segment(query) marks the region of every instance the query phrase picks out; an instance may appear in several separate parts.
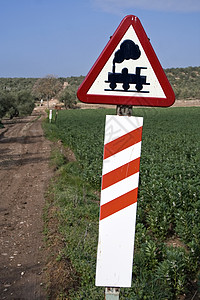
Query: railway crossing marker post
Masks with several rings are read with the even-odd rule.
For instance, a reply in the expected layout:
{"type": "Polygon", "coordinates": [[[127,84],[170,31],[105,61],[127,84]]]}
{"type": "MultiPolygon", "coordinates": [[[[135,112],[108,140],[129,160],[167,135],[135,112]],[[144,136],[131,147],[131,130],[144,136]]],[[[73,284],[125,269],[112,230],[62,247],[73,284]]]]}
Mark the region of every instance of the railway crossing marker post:
{"type": "Polygon", "coordinates": [[[106,115],[104,146],[100,208],[99,237],[97,253],[96,280],[96,286],[106,286],[105,294],[106,300],[118,300],[120,287],[131,287],[135,228],[139,174],[143,119],[143,117],[132,117],[132,106],[144,106],[167,107],[172,105],[175,100],[175,95],[139,19],[135,16],[129,15],[124,18],[77,91],[77,95],[80,101],[87,103],[110,104],[117,105],[117,115],[106,115]]]}
{"type": "Polygon", "coordinates": [[[101,193],[99,231],[99,238],[97,254],[96,281],[96,286],[107,286],[105,293],[106,300],[115,299],[119,299],[119,287],[131,287],[134,243],[136,216],[140,158],[143,120],[143,117],[135,117],[131,116],[132,106],[118,106],[117,110],[118,116],[107,115],[106,119],[104,143],[104,150],[101,193]]]}
{"type": "Polygon", "coordinates": [[[49,121],[51,124],[52,118],[52,109],[50,109],[49,112],[49,121]]]}
{"type": "MultiPolygon", "coordinates": [[[[105,290],[105,300],[119,300],[120,290],[120,288],[114,287],[106,287],[105,290]]],[[[116,114],[120,116],[132,116],[132,106],[117,105],[116,110],[116,114]]]]}

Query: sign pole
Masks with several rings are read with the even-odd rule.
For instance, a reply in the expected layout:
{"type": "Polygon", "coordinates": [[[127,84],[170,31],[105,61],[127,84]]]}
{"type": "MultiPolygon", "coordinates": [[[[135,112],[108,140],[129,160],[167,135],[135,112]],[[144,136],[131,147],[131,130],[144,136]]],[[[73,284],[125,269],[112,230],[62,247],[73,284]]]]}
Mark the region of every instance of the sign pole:
{"type": "Polygon", "coordinates": [[[107,287],[105,290],[105,300],[119,300],[119,298],[120,288],[115,288],[107,287]]]}
{"type": "Polygon", "coordinates": [[[132,116],[132,106],[130,105],[117,105],[116,110],[116,114],[120,116],[132,116]]]}
{"type": "MultiPolygon", "coordinates": [[[[108,287],[106,287],[105,290],[105,300],[119,300],[120,288],[108,287]]],[[[117,105],[116,110],[116,114],[120,116],[132,116],[132,106],[130,105],[117,105]]]]}

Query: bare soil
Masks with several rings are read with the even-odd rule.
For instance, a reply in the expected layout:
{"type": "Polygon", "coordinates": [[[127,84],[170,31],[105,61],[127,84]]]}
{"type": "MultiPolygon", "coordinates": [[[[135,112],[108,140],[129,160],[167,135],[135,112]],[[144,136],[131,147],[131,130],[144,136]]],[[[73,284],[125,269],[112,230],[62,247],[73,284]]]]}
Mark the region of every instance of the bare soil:
{"type": "MultiPolygon", "coordinates": [[[[200,100],[198,99],[194,99],[196,100],[176,100],[172,107],[199,107],[200,105],[200,100]]],[[[116,108],[116,105],[98,104],[92,104],[82,103],[78,103],[77,107],[78,106],[81,109],[89,109],[106,108],[116,108]]]]}
{"type": "Polygon", "coordinates": [[[43,131],[41,126],[42,118],[36,109],[31,116],[24,118],[16,118],[13,120],[4,120],[5,129],[0,129],[0,224],[1,228],[0,241],[0,299],[46,299],[46,293],[44,287],[45,276],[44,275],[44,269],[46,261],[43,228],[43,210],[45,203],[44,195],[49,181],[52,175],[52,171],[49,166],[49,159],[51,147],[49,141],[44,138],[43,131]]]}

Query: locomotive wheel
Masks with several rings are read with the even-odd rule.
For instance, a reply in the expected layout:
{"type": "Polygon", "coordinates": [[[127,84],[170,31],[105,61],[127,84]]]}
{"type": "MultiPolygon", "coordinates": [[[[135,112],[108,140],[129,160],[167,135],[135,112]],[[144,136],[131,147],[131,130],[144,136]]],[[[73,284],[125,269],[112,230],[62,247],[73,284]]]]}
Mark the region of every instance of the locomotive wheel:
{"type": "Polygon", "coordinates": [[[116,87],[117,86],[115,82],[111,82],[110,85],[109,85],[112,90],[114,90],[116,87]]]}
{"type": "Polygon", "coordinates": [[[127,91],[130,87],[131,86],[127,83],[124,83],[123,86],[124,91],[127,91]]]}
{"type": "Polygon", "coordinates": [[[141,91],[143,89],[143,85],[141,83],[137,83],[136,85],[136,89],[137,91],[141,91]]]}

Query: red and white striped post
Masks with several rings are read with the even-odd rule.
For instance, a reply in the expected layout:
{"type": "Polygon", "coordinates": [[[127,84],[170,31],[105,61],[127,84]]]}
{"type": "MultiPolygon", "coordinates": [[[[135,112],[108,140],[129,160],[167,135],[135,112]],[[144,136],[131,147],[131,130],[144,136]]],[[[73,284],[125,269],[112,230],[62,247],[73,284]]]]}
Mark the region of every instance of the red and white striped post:
{"type": "Polygon", "coordinates": [[[99,236],[97,255],[96,278],[96,286],[119,287],[131,287],[132,271],[134,244],[137,200],[139,176],[139,172],[141,148],[143,117],[121,116],[106,115],[103,164],[100,209],[99,236]]]}

